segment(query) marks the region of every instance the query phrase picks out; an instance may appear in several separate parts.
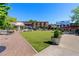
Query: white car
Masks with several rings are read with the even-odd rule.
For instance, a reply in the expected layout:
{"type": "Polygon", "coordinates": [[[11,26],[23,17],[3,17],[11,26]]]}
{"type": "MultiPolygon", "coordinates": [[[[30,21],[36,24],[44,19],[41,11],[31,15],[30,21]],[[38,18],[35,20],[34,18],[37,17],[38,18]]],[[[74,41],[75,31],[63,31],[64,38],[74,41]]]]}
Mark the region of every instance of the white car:
{"type": "Polygon", "coordinates": [[[0,35],[5,35],[9,34],[7,30],[0,30],[0,35]]]}
{"type": "Polygon", "coordinates": [[[23,29],[22,32],[26,32],[30,30],[28,29],[23,29]]]}

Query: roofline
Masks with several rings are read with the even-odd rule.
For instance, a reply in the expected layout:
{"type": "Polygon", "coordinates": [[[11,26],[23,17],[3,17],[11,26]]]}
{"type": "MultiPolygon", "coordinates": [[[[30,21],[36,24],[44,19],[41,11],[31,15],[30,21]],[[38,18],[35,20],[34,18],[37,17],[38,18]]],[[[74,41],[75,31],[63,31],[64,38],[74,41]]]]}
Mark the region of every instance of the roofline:
{"type": "MultiPolygon", "coordinates": [[[[30,22],[28,21],[15,21],[18,22],[30,22]]],[[[49,22],[47,21],[36,21],[39,22],[49,22]]]]}

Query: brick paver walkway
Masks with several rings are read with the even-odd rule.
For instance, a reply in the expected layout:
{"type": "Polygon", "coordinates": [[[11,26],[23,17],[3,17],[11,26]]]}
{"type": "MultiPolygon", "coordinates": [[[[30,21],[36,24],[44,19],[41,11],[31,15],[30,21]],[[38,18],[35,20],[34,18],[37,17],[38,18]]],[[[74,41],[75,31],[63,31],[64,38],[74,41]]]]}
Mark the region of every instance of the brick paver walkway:
{"type": "Polygon", "coordinates": [[[34,56],[79,56],[79,36],[74,35],[64,34],[61,39],[59,46],[53,45],[50,46],[39,53],[34,56]]]}
{"type": "Polygon", "coordinates": [[[29,56],[37,54],[36,53],[33,49],[28,43],[29,42],[25,42],[24,38],[17,32],[16,33],[9,35],[0,35],[0,55],[4,56],[4,55],[8,56],[6,55],[11,56],[29,56]]]}

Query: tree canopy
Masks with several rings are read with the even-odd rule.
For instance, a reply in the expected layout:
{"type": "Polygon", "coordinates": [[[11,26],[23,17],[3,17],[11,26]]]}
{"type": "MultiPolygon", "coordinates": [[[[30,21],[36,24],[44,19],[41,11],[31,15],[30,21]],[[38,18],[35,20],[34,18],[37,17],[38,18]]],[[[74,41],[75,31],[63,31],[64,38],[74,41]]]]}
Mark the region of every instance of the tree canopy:
{"type": "Polygon", "coordinates": [[[76,26],[77,24],[79,27],[79,6],[77,7],[73,10],[72,9],[73,16],[71,17],[72,21],[74,21],[76,26]]]}
{"type": "Polygon", "coordinates": [[[34,20],[31,19],[27,22],[36,22],[38,21],[34,20]]]}
{"type": "Polygon", "coordinates": [[[8,14],[8,10],[11,8],[4,3],[0,3],[0,27],[2,28],[6,27],[3,25],[7,24],[5,21],[8,14]]]}
{"type": "Polygon", "coordinates": [[[10,10],[10,6],[9,8],[8,4],[2,3],[0,3],[0,28],[5,29],[12,27],[11,23],[14,22],[16,22],[16,18],[15,18],[8,16],[8,11],[10,10]]]}
{"type": "Polygon", "coordinates": [[[16,18],[8,16],[6,19],[8,22],[13,23],[11,22],[16,22],[18,20],[16,18]]]}

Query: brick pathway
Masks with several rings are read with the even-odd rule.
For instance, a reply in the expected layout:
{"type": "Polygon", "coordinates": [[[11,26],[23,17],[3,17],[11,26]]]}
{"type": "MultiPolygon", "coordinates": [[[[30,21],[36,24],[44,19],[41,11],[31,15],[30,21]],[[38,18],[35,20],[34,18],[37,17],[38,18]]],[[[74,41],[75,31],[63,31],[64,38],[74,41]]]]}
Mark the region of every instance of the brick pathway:
{"type": "Polygon", "coordinates": [[[79,36],[74,35],[64,34],[61,39],[59,46],[53,45],[50,46],[39,53],[34,56],[79,56],[79,36]]]}
{"type": "Polygon", "coordinates": [[[26,40],[26,43],[24,39],[17,31],[16,33],[9,35],[0,35],[0,55],[2,56],[6,55],[7,56],[31,56],[36,54],[36,53],[33,49],[28,43],[26,40]]]}

